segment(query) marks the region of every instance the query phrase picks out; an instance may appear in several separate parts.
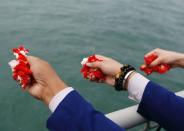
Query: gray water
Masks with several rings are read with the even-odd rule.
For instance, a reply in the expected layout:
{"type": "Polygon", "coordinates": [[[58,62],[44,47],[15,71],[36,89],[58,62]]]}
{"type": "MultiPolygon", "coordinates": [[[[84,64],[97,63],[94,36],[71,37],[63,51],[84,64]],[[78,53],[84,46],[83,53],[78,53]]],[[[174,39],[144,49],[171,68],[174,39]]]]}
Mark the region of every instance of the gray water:
{"type": "MultiPolygon", "coordinates": [[[[97,0],[0,0],[0,89],[0,131],[46,131],[45,124],[50,112],[45,105],[31,98],[26,92],[22,91],[18,85],[11,79],[11,71],[7,64],[10,60],[14,58],[11,53],[11,48],[16,47],[22,43],[31,50],[31,55],[40,57],[50,62],[58,73],[69,85],[73,87],[99,110],[105,113],[107,113],[136,104],[128,99],[126,92],[116,92],[111,88],[106,85],[91,83],[83,79],[79,71],[81,67],[80,62],[83,57],[93,54],[100,54],[115,58],[121,62],[131,64],[137,68],[142,64],[144,54],[155,48],[161,48],[183,52],[184,48],[184,0],[97,0]]],[[[174,91],[179,91],[183,89],[183,81],[184,71],[180,69],[171,70],[168,74],[162,76],[154,74],[148,78],[174,91]]],[[[137,131],[137,128],[131,131],[137,131]]]]}

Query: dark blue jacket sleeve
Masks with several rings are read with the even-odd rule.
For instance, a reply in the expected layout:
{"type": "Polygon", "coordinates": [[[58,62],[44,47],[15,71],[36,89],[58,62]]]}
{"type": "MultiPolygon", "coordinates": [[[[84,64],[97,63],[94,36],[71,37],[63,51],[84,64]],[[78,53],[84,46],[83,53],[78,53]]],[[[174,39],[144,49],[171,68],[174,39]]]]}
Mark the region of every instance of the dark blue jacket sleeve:
{"type": "Polygon", "coordinates": [[[164,88],[152,82],[149,82],[144,92],[141,103],[140,104],[138,109],[138,113],[139,113],[147,119],[150,120],[154,121],[158,123],[168,131],[184,131],[184,99],[178,96],[177,96],[172,92],[171,92],[164,88]]]}
{"type": "Polygon", "coordinates": [[[47,126],[50,131],[125,131],[114,123],[110,120],[104,116],[105,115],[97,111],[87,102],[75,91],[70,92],[65,98],[59,105],[55,111],[50,117],[47,122],[47,126]]]}

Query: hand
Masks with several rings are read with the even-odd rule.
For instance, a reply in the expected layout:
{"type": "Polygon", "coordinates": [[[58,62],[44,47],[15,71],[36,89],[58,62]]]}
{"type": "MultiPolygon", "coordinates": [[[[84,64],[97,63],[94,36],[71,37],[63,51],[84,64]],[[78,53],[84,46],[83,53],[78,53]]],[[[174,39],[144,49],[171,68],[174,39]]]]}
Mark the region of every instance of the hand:
{"type": "Polygon", "coordinates": [[[87,67],[88,66],[92,68],[97,68],[101,69],[101,70],[105,76],[105,81],[103,81],[103,82],[112,86],[114,86],[115,82],[115,75],[119,73],[120,71],[120,69],[123,65],[115,60],[112,59],[104,56],[98,55],[94,55],[99,59],[104,61],[89,63],[87,63],[87,67]]]}
{"type": "Polygon", "coordinates": [[[46,103],[48,105],[53,97],[59,92],[68,86],[59,78],[59,77],[54,70],[50,65],[49,63],[38,58],[30,56],[28,56],[28,62],[29,60],[31,70],[33,74],[34,79],[34,83],[28,87],[27,86],[28,91],[31,95],[37,99],[42,101],[46,103]]]}
{"type": "Polygon", "coordinates": [[[155,66],[162,64],[167,64],[171,66],[172,68],[177,67],[184,67],[184,54],[171,51],[164,50],[160,49],[154,49],[154,50],[145,55],[145,56],[149,56],[150,54],[155,53],[157,54],[158,58],[149,65],[150,66],[152,67],[155,66]]]}

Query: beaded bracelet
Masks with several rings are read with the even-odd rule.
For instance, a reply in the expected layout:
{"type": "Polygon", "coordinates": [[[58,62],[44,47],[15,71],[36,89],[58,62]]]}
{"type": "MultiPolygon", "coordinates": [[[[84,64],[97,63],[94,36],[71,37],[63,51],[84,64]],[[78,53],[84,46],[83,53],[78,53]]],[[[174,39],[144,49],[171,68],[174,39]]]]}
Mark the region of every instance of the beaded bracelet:
{"type": "Polygon", "coordinates": [[[130,65],[123,65],[125,66],[121,67],[121,72],[116,75],[115,80],[115,86],[114,84],[115,90],[119,91],[124,90],[126,90],[125,85],[126,81],[128,77],[132,72],[133,71],[135,71],[135,68],[130,65]]]}

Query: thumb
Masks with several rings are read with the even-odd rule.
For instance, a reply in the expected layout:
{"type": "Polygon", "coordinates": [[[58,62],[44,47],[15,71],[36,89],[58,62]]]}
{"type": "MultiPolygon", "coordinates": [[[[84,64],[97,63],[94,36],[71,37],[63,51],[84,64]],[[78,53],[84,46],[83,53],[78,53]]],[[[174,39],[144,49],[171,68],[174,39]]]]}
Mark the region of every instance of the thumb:
{"type": "Polygon", "coordinates": [[[162,61],[161,58],[158,58],[152,62],[149,66],[151,67],[155,66],[160,65],[162,61]]]}
{"type": "Polygon", "coordinates": [[[32,56],[27,56],[27,60],[28,59],[30,65],[34,65],[36,61],[37,62],[39,59],[39,58],[32,56]]]}
{"type": "Polygon", "coordinates": [[[101,62],[97,61],[99,62],[86,63],[87,66],[93,68],[101,68],[101,64],[102,66],[101,62]]]}

